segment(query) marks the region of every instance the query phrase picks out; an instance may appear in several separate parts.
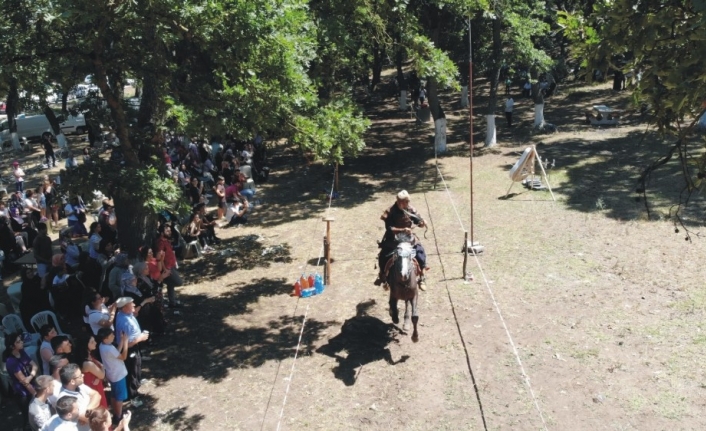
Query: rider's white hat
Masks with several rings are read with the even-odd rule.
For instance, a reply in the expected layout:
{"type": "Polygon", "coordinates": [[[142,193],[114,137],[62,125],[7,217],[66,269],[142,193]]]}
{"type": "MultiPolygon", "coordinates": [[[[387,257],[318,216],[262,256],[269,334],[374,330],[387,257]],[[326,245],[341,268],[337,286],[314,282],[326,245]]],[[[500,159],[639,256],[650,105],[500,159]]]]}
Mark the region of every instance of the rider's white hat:
{"type": "Polygon", "coordinates": [[[410,196],[408,192],[405,190],[401,190],[397,195],[397,199],[400,200],[410,200],[410,196]]]}

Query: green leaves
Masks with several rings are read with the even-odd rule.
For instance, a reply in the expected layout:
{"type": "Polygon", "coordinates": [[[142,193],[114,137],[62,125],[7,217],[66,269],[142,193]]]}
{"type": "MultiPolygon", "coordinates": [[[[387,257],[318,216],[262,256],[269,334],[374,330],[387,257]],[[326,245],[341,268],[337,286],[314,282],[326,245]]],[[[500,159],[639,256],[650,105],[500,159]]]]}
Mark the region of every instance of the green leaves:
{"type": "Polygon", "coordinates": [[[317,110],[316,114],[308,117],[302,116],[295,117],[291,126],[294,131],[292,141],[297,144],[305,151],[309,151],[317,158],[332,164],[344,164],[344,157],[354,157],[365,148],[365,143],[362,137],[364,133],[370,126],[370,121],[362,115],[354,104],[346,98],[340,98],[317,110]]]}

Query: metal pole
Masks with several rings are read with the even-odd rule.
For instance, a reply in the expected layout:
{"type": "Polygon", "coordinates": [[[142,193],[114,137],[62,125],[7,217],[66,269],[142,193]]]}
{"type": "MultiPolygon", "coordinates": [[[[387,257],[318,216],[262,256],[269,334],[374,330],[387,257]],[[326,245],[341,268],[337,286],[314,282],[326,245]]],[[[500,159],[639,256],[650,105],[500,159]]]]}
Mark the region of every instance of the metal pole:
{"type": "MultiPolygon", "coordinates": [[[[473,133],[473,80],[472,75],[473,71],[472,60],[472,36],[471,32],[472,28],[470,13],[469,16],[469,29],[468,33],[469,37],[469,138],[470,146],[469,144],[470,162],[470,225],[471,241],[470,245],[474,246],[474,227],[473,182],[473,154],[474,150],[473,133]]],[[[465,264],[464,266],[464,278],[465,276],[465,264]]]]}

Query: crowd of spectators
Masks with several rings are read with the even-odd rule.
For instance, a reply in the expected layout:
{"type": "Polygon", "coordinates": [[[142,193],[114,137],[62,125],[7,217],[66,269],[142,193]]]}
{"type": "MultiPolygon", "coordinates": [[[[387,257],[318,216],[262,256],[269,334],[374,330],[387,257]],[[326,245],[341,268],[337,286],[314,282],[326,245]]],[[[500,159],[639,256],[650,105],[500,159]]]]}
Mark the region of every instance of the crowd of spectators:
{"type": "MultiPolygon", "coordinates": [[[[15,190],[5,202],[0,202],[0,261],[4,261],[4,273],[19,270],[22,281],[20,311],[25,328],[32,328],[30,317],[49,309],[62,321],[82,330],[72,332],[73,338],[59,332],[55,323],[49,322],[38,329],[37,354],[30,356],[25,349],[25,343],[31,342],[25,332],[6,333],[2,358],[12,384],[12,394],[22,414],[25,428],[35,430],[128,430],[130,415],[122,406],[140,407],[139,389],[142,383],[142,360],[149,360],[144,348],[166,334],[169,328],[169,316],[181,313],[182,304],[177,298],[177,287],[183,284],[179,271],[180,263],[193,250],[197,256],[210,252],[221,242],[216,233],[220,226],[246,223],[248,214],[256,204],[255,180],[267,180],[263,140],[259,135],[249,142],[240,142],[227,138],[223,144],[217,136],[209,142],[166,134],[163,155],[168,172],[183,189],[185,198],[192,204],[192,213],[185,219],[166,211],[158,215],[158,223],[147,237],[153,239],[140,248],[136,259],[130,259],[120,248],[120,235],[113,201],[106,197],[94,213],[80,196],[62,197],[59,182],[46,177],[36,189],[25,189],[26,179],[19,162],[14,163],[15,190]],[[60,218],[67,218],[67,226],[60,230],[58,252],[52,242],[49,231],[58,229],[60,218]],[[21,266],[12,263],[28,254],[37,268],[21,266]],[[212,214],[206,210],[209,205],[216,206],[212,214]],[[87,228],[91,216],[95,219],[87,228]]],[[[92,153],[84,151],[83,163],[92,163],[92,153]]]]}

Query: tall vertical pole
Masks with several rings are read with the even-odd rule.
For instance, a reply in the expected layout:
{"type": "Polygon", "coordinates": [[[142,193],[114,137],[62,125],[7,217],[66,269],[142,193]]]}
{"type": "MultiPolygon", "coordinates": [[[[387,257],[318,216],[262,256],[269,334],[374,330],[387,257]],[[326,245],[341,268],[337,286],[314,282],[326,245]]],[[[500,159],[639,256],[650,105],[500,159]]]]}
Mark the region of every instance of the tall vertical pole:
{"type": "Polygon", "coordinates": [[[473,155],[474,151],[473,130],[473,85],[472,46],[472,32],[471,16],[469,13],[469,22],[468,20],[469,28],[468,32],[469,40],[469,129],[470,177],[470,227],[471,239],[470,246],[474,246],[474,215],[473,182],[473,155]]]}
{"type": "Polygon", "coordinates": [[[324,275],[324,283],[326,286],[330,286],[331,280],[331,263],[332,259],[331,254],[331,223],[335,220],[332,216],[327,216],[322,219],[326,224],[326,235],[324,238],[324,256],[325,260],[324,275]]]}

